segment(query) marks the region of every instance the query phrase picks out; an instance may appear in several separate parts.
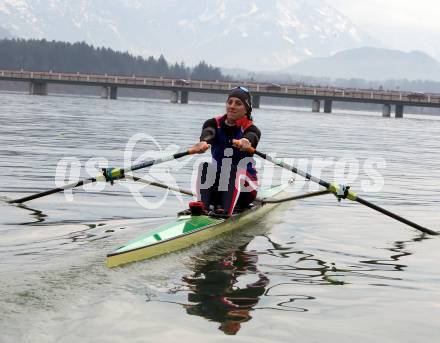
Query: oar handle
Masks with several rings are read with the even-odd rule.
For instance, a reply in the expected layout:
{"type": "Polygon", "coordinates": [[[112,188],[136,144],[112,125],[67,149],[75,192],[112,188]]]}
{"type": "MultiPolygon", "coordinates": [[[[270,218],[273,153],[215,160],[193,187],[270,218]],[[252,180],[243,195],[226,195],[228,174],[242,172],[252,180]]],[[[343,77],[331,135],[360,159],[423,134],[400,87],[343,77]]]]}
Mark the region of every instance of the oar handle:
{"type": "Polygon", "coordinates": [[[186,153],[182,156],[181,157],[188,155],[192,155],[197,153],[196,149],[192,147],[193,148],[188,149],[186,153]]]}
{"type": "MultiPolygon", "coordinates": [[[[233,146],[234,146],[241,149],[242,145],[242,142],[239,140],[234,140],[236,139],[232,140],[232,142],[233,146]]],[[[255,153],[256,149],[252,147],[249,147],[249,148],[245,150],[247,152],[252,155],[255,153]]]]}

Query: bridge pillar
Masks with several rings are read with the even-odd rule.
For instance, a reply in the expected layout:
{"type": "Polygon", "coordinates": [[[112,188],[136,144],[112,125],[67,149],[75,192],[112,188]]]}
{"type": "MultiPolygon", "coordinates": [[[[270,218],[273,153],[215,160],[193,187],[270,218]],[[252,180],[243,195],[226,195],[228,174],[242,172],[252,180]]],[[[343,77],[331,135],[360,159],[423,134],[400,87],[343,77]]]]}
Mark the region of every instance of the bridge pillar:
{"type": "Polygon", "coordinates": [[[117,87],[115,86],[103,86],[101,90],[101,98],[106,99],[113,99],[113,100],[117,99],[117,87]]]}
{"type": "Polygon", "coordinates": [[[332,113],[332,100],[328,99],[325,99],[324,102],[324,112],[327,113],[332,113]]]}
{"type": "Polygon", "coordinates": [[[320,112],[320,100],[313,100],[312,105],[312,112],[320,112]]]}
{"type": "Polygon", "coordinates": [[[252,95],[252,107],[255,108],[260,108],[260,95],[252,95]]]}
{"type": "Polygon", "coordinates": [[[47,84],[46,82],[36,81],[31,81],[30,83],[29,94],[32,95],[46,95],[48,94],[47,89],[47,84]]]}
{"type": "Polygon", "coordinates": [[[384,117],[388,117],[388,119],[391,115],[391,105],[389,104],[384,104],[383,107],[383,111],[382,116],[384,117]]]}
{"type": "Polygon", "coordinates": [[[170,99],[171,103],[178,103],[179,97],[179,92],[177,91],[171,91],[170,99]]]}
{"type": "Polygon", "coordinates": [[[108,86],[103,86],[101,89],[101,98],[106,99],[110,98],[109,97],[109,93],[110,91],[108,86]]]}
{"type": "Polygon", "coordinates": [[[188,104],[189,94],[189,92],[187,91],[181,91],[180,98],[180,103],[183,104],[188,104]]]}
{"type": "Polygon", "coordinates": [[[404,106],[399,104],[396,105],[395,118],[403,118],[404,108],[404,106]]]}
{"type": "Polygon", "coordinates": [[[116,100],[117,98],[117,87],[115,86],[111,86],[110,89],[110,99],[116,100]]]}

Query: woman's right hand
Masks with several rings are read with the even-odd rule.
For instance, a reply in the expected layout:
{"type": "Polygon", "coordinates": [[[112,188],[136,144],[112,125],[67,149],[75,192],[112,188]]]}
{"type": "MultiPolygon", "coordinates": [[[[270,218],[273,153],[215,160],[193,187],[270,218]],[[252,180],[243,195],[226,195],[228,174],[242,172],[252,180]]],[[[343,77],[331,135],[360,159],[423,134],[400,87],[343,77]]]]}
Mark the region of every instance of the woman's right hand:
{"type": "Polygon", "coordinates": [[[207,151],[207,150],[212,146],[205,141],[201,141],[197,143],[189,150],[192,150],[192,153],[197,154],[201,154],[207,151]]]}

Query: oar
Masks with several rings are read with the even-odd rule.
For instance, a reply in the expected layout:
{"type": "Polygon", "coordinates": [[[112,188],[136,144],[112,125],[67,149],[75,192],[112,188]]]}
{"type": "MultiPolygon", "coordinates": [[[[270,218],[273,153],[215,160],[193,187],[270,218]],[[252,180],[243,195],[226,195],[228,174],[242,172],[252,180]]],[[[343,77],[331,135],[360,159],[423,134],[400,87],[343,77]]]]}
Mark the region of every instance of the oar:
{"type": "MultiPolygon", "coordinates": [[[[196,196],[196,194],[190,190],[176,186],[171,186],[160,182],[147,180],[142,178],[126,174],[125,175],[125,179],[150,185],[165,189],[168,189],[186,195],[192,196],[196,196]]],[[[267,204],[265,203],[276,204],[296,200],[314,197],[324,195],[332,193],[326,189],[322,191],[302,194],[284,198],[278,199],[265,198],[261,198],[257,197],[256,200],[262,203],[267,204]]]]}
{"type": "Polygon", "coordinates": [[[187,195],[192,196],[196,195],[191,191],[180,187],[178,187],[168,185],[155,181],[151,181],[138,177],[126,174],[125,179],[150,185],[155,186],[161,188],[167,189],[187,195]]]}
{"type": "Polygon", "coordinates": [[[331,192],[327,190],[322,190],[324,191],[320,191],[302,194],[284,198],[278,199],[261,199],[262,204],[263,203],[273,203],[275,204],[280,203],[297,200],[303,199],[320,196],[323,195],[330,194],[331,192]]]}
{"type": "Polygon", "coordinates": [[[173,155],[161,158],[154,160],[145,161],[125,169],[121,168],[111,168],[105,169],[103,173],[95,177],[82,180],[59,187],[38,193],[18,199],[12,200],[8,202],[12,204],[17,203],[22,203],[39,198],[56,193],[69,189],[75,188],[81,186],[99,181],[113,182],[113,181],[124,177],[125,172],[133,171],[152,166],[158,164],[177,159],[194,153],[193,149],[189,149],[189,150],[182,152],[177,153],[173,155]]]}
{"type": "MultiPolygon", "coordinates": [[[[249,148],[248,151],[250,154],[254,154],[279,166],[301,176],[322,186],[335,195],[339,200],[347,198],[350,200],[357,202],[388,216],[397,220],[422,232],[432,235],[439,235],[440,233],[424,227],[372,203],[360,197],[355,193],[349,189],[350,187],[327,182],[297,168],[285,163],[280,159],[272,157],[253,148],[249,148]]],[[[237,147],[241,147],[241,142],[237,140],[233,140],[233,144],[237,147]]]]}

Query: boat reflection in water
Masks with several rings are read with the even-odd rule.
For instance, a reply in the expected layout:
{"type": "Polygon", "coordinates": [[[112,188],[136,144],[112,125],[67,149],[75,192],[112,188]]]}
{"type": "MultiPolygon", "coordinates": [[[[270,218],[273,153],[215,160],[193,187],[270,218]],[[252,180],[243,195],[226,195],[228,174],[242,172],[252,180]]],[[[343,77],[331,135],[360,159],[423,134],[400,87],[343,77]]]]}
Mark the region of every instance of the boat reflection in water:
{"type": "Polygon", "coordinates": [[[422,234],[418,234],[406,241],[397,241],[391,244],[386,244],[380,252],[368,255],[352,253],[348,254],[332,249],[317,248],[313,253],[297,247],[295,241],[276,243],[267,233],[267,226],[261,223],[254,227],[249,235],[244,232],[226,237],[203,253],[193,256],[187,266],[192,273],[188,276],[182,276],[182,284],[166,293],[155,294],[156,299],[149,295],[149,301],[158,301],[178,304],[184,308],[189,315],[195,315],[219,324],[219,329],[228,335],[236,335],[244,324],[252,319],[252,311],[260,310],[290,311],[300,313],[307,312],[320,301],[314,294],[315,289],[321,290],[323,286],[334,287],[344,287],[349,284],[401,287],[402,279],[394,273],[405,270],[406,266],[401,260],[412,254],[406,247],[427,238],[422,234]],[[259,250],[255,252],[249,245],[257,236],[267,242],[260,241],[259,250]],[[304,289],[310,289],[310,293],[304,294],[304,289]],[[321,257],[326,254],[326,261],[321,257]]]}
{"type": "Polygon", "coordinates": [[[252,318],[250,313],[257,304],[260,298],[265,292],[266,288],[269,283],[269,279],[263,274],[257,270],[257,265],[258,255],[245,251],[247,243],[228,255],[221,259],[216,261],[204,261],[195,267],[195,272],[193,276],[183,278],[189,289],[188,300],[191,304],[184,305],[188,314],[193,315],[201,316],[212,321],[220,323],[219,329],[229,335],[234,335],[240,330],[241,324],[248,321],[252,318]],[[243,277],[256,279],[239,286],[239,278],[243,277]]]}

